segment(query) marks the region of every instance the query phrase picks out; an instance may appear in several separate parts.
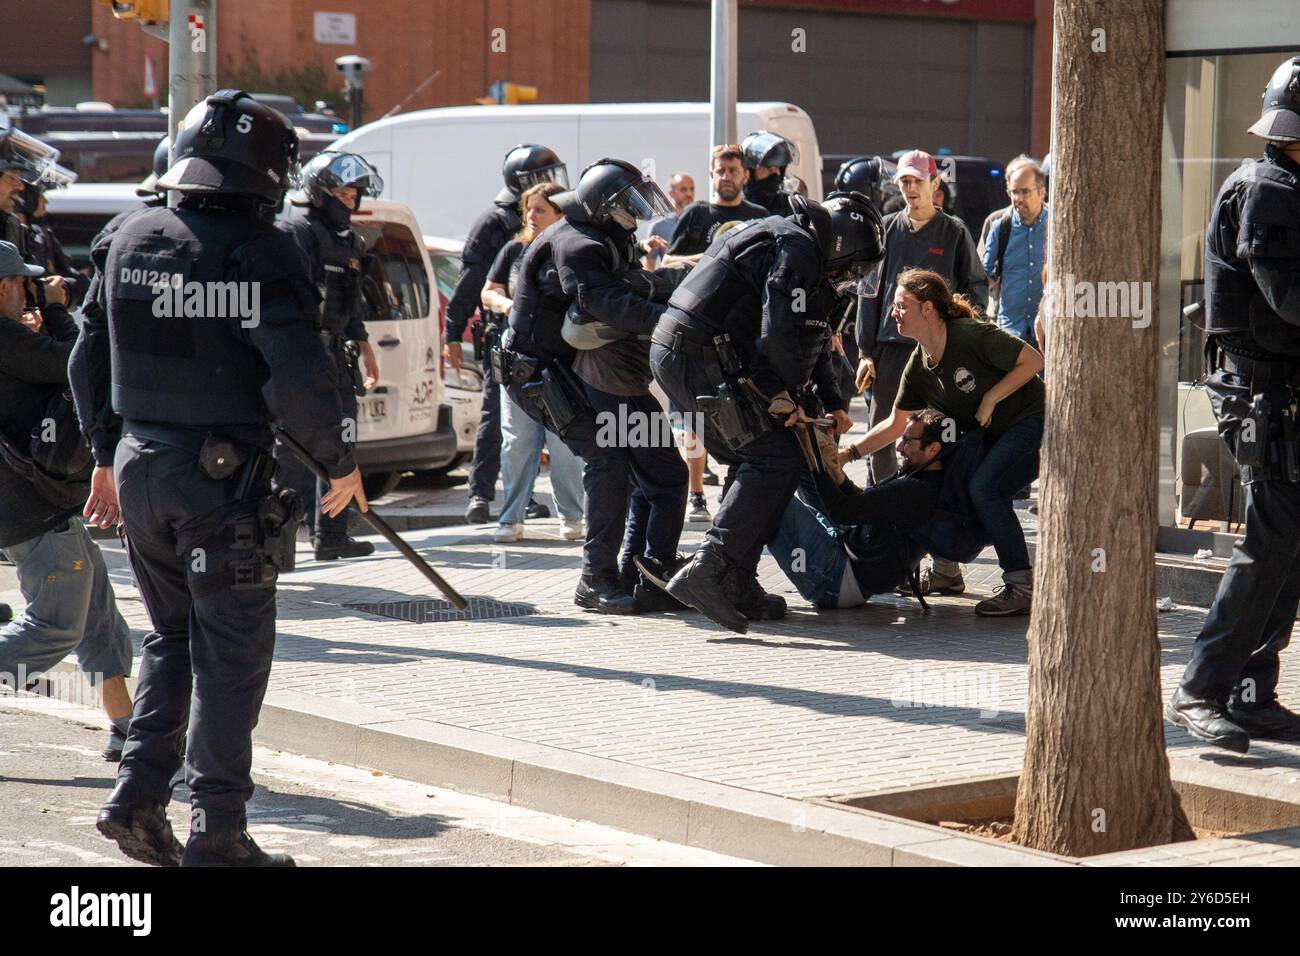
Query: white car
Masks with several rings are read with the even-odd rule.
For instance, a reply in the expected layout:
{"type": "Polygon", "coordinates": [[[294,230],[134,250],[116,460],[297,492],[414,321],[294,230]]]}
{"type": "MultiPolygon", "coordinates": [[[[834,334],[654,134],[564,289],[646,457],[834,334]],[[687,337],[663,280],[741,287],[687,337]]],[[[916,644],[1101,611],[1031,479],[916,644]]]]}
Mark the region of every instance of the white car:
{"type": "MultiPolygon", "coordinates": [[[[482,411],[484,375],[490,372],[475,353],[472,344],[467,338],[463,345],[463,363],[460,371],[444,365],[443,369],[446,398],[453,411],[453,425],[458,441],[457,465],[472,459],[477,429],[482,411]]],[[[422,238],[431,260],[441,299],[441,307],[444,320],[440,327],[445,331],[445,311],[460,273],[463,242],[443,237],[426,235],[422,238]]]]}

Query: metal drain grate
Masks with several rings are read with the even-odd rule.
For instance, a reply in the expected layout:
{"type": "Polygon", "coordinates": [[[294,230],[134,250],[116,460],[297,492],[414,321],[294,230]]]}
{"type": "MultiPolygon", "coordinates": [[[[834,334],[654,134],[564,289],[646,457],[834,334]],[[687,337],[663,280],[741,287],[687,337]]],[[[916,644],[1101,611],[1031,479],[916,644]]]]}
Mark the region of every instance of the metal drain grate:
{"type": "Polygon", "coordinates": [[[483,597],[469,597],[467,609],[459,610],[445,600],[437,599],[374,603],[349,603],[344,606],[355,610],[414,623],[428,623],[465,620],[487,620],[535,615],[538,611],[534,605],[517,602],[505,602],[483,597]]]}

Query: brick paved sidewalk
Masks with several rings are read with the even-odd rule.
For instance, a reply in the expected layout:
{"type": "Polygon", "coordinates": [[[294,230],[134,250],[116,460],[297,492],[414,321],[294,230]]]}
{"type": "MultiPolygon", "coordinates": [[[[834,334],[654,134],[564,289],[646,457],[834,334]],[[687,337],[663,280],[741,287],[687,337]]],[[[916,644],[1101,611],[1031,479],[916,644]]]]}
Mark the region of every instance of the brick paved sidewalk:
{"type": "MultiPolygon", "coordinates": [[[[971,608],[999,579],[991,552],[967,568],[968,594],[934,600],[929,615],[902,598],[880,598],[864,609],[817,613],[801,600],[768,557],[760,570],[765,587],[785,595],[792,608],[786,620],[754,625],[746,637],[719,630],[696,613],[615,619],[582,612],[571,601],[580,545],[559,540],[554,520],[529,523],[531,539],[507,546],[492,543],[490,527],[410,531],[406,536],[466,596],[514,602],[526,615],[417,624],[352,608],[435,596],[421,577],[384,542],[370,559],[317,565],[302,546],[300,570],[283,578],[279,603],[279,637],[270,695],[289,690],[337,705],[360,704],[389,720],[417,718],[693,778],[792,798],[835,797],[1018,773],[1022,763],[1026,688],[1026,619],[978,619],[971,608]]],[[[1213,768],[1218,786],[1266,784],[1300,797],[1300,746],[1259,745],[1244,759],[1195,744],[1171,726],[1171,755],[1213,768]]],[[[1106,862],[1300,862],[1295,831],[1279,831],[1267,840],[1217,840],[1110,858],[1106,862]]],[[[1179,677],[1203,611],[1182,608],[1160,616],[1165,694],[1179,677]]],[[[139,637],[148,625],[120,549],[105,545],[122,608],[139,637]]],[[[1300,704],[1300,665],[1286,660],[1282,697],[1300,704]]],[[[701,534],[691,530],[682,544],[693,548],[701,534]]]]}

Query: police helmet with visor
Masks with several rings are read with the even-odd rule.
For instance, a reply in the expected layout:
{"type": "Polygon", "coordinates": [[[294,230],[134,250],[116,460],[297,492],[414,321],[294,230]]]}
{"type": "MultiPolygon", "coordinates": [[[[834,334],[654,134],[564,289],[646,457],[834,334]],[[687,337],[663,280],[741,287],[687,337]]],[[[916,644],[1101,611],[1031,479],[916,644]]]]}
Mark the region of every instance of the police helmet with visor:
{"type": "Polygon", "coordinates": [[[630,163],[616,159],[604,158],[585,168],[580,175],[574,195],[589,220],[597,226],[615,226],[628,231],[636,230],[637,221],[645,221],[673,214],[673,205],[654,180],[630,163]]]}
{"type": "Polygon", "coordinates": [[[160,188],[210,195],[250,194],[269,205],[280,205],[286,190],[297,184],[299,148],[297,133],[283,115],[241,90],[226,89],[213,94],[191,109],[184,120],[176,138],[174,162],[157,181],[160,188]]]}
{"type": "Polygon", "coordinates": [[[1274,72],[1264,92],[1262,112],[1259,120],[1249,128],[1248,132],[1268,140],[1282,142],[1300,142],[1300,56],[1283,61],[1274,72]]]}
{"type": "Polygon", "coordinates": [[[503,162],[502,171],[505,187],[497,198],[497,202],[514,202],[529,188],[542,182],[556,182],[565,188],[569,188],[567,166],[553,150],[541,145],[524,143],[516,145],[506,152],[503,162]]]}
{"type": "Polygon", "coordinates": [[[28,184],[34,185],[39,182],[56,163],[59,155],[58,150],[18,129],[0,127],[0,173],[11,172],[28,184]]]}
{"type": "Polygon", "coordinates": [[[745,167],[751,171],[761,166],[778,168],[784,173],[785,168],[792,163],[797,163],[799,159],[799,151],[795,144],[777,134],[767,131],[757,131],[748,135],[741,143],[745,167]]]}

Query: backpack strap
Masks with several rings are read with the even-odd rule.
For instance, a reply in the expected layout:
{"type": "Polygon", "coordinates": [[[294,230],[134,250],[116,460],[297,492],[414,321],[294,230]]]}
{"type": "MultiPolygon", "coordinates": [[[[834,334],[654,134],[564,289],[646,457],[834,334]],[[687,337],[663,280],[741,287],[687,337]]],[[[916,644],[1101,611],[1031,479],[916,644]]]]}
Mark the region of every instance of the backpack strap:
{"type": "Polygon", "coordinates": [[[1012,231],[1012,213],[1008,212],[1000,218],[995,226],[996,236],[996,254],[994,266],[994,273],[989,277],[1000,282],[1003,266],[1003,261],[1012,231]]]}

